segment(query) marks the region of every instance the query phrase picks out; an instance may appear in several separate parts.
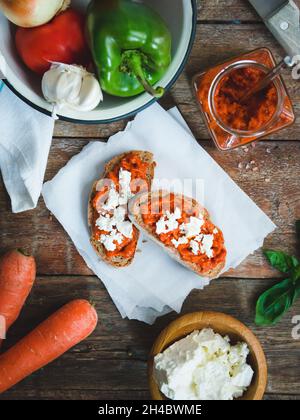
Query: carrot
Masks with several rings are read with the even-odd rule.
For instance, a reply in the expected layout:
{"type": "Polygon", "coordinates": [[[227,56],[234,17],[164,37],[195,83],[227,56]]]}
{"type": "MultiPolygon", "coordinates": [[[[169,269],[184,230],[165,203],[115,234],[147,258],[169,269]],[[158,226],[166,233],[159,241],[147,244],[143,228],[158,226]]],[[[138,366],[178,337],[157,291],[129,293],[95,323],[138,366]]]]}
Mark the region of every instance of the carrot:
{"type": "Polygon", "coordinates": [[[18,317],[35,281],[36,273],[36,266],[34,257],[26,255],[22,250],[12,250],[1,257],[0,262],[0,315],[5,322],[5,328],[6,332],[18,317]]]}
{"type": "Polygon", "coordinates": [[[4,392],[22,380],[29,375],[56,359],[77,344],[86,338],[93,332],[96,327],[98,319],[96,311],[86,300],[74,300],[63,307],[55,313],[5,353],[0,356],[0,393],[4,392]]]}

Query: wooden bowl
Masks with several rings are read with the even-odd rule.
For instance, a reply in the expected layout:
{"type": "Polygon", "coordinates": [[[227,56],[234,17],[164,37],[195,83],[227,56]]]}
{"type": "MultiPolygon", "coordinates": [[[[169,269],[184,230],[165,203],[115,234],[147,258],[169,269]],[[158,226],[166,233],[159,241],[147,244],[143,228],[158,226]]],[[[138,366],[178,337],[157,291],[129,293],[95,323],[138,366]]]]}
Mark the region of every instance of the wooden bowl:
{"type": "Polygon", "coordinates": [[[183,338],[196,330],[201,330],[205,328],[211,328],[217,333],[223,336],[229,335],[232,344],[242,341],[247,343],[250,351],[249,358],[249,362],[254,372],[254,376],[251,385],[241,399],[244,400],[262,400],[267,384],[267,365],[264,353],[260,343],[256,337],[246,326],[236,319],[226,314],[214,312],[198,312],[185,315],[172,322],[159,336],[152,347],[148,367],[149,384],[151,395],[153,400],[166,400],[167,398],[161,393],[153,375],[154,357],[163,351],[175,342],[183,338]]]}

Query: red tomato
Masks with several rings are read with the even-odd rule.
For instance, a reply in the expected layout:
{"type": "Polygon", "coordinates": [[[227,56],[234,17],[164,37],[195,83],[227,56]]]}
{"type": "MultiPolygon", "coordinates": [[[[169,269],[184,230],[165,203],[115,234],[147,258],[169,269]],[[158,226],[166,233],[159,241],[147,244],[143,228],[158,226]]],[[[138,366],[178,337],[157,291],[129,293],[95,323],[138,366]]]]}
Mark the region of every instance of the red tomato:
{"type": "Polygon", "coordinates": [[[16,32],[16,46],[20,56],[28,68],[37,73],[44,74],[50,67],[52,62],[59,62],[67,64],[76,64],[87,65],[89,58],[88,47],[85,38],[85,19],[83,15],[75,10],[70,9],[55,17],[53,20],[46,24],[35,28],[18,28],[16,32]]]}

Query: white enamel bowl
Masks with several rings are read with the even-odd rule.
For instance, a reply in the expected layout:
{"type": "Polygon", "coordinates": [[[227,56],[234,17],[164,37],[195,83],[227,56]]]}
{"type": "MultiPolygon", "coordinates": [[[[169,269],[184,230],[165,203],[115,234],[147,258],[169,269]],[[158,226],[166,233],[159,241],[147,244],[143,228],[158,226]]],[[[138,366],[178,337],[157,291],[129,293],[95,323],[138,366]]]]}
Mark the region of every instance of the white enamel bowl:
{"type": "MultiPolygon", "coordinates": [[[[183,70],[192,47],[195,36],[197,19],[197,0],[143,0],[152,6],[165,20],[171,30],[173,43],[172,60],[170,67],[159,84],[168,90],[175,82],[183,70]]],[[[41,112],[51,115],[52,106],[44,100],[40,87],[41,82],[40,78],[26,69],[17,55],[14,43],[13,27],[0,12],[0,69],[5,77],[4,81],[9,88],[24,101],[41,112]]],[[[145,93],[132,98],[117,98],[106,95],[103,103],[96,109],[90,112],[81,112],[70,110],[66,110],[59,115],[59,119],[71,122],[96,124],[113,122],[133,115],[152,104],[155,100],[149,94],[145,93]]],[[[90,0],[72,0],[73,7],[85,10],[90,0]]]]}

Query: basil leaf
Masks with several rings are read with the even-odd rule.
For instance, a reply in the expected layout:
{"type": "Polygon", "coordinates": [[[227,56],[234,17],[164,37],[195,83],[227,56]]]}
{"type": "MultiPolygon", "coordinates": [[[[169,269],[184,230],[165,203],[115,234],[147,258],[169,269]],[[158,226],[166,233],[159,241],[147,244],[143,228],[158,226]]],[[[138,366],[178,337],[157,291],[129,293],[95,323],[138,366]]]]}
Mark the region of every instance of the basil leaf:
{"type": "Polygon", "coordinates": [[[292,275],[292,279],[294,283],[295,292],[294,295],[293,304],[294,304],[296,300],[300,297],[300,265],[299,265],[293,270],[292,275]]]}
{"type": "Polygon", "coordinates": [[[290,256],[282,251],[264,250],[264,254],[268,260],[272,267],[276,268],[278,270],[283,273],[288,273],[294,268],[300,264],[300,261],[295,257],[290,256]]]}
{"type": "Polygon", "coordinates": [[[291,277],[295,285],[296,283],[300,278],[300,264],[298,265],[294,268],[293,269],[291,272],[291,277]]]}
{"type": "Polygon", "coordinates": [[[257,303],[256,310],[256,316],[255,323],[259,326],[266,326],[275,325],[283,316],[293,304],[299,295],[298,294],[296,285],[292,279],[286,279],[265,292],[265,293],[261,295],[257,303]]]}

